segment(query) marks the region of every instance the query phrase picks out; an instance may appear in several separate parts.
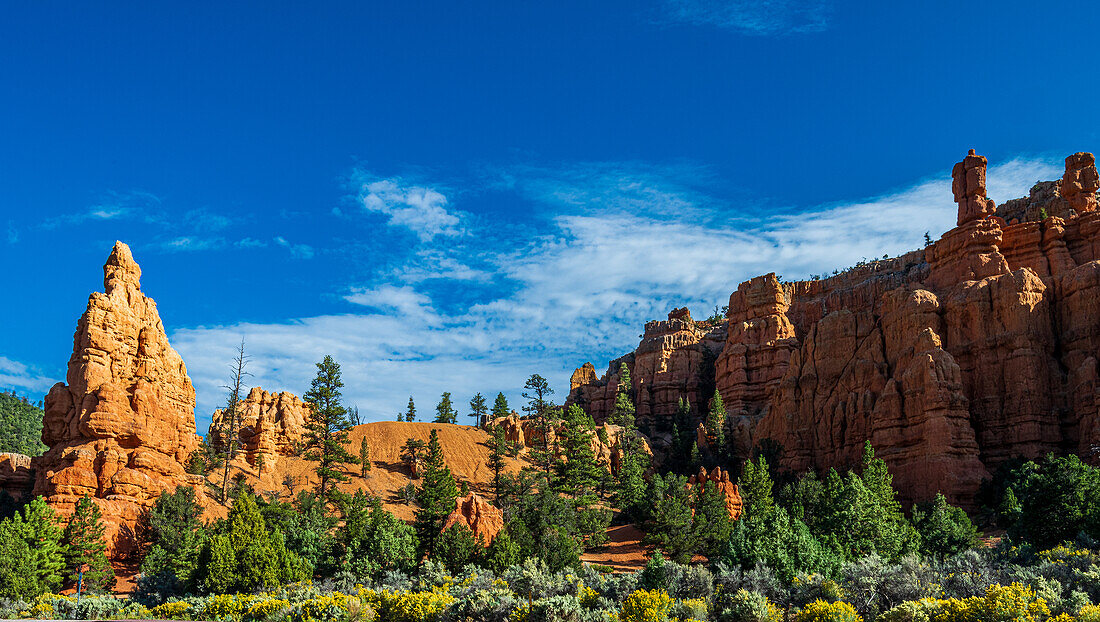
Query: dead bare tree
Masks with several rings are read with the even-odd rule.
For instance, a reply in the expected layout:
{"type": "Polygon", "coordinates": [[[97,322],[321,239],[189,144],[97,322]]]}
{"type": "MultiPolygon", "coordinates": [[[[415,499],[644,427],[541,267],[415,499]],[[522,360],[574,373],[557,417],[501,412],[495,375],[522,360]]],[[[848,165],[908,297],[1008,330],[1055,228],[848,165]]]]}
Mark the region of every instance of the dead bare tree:
{"type": "Polygon", "coordinates": [[[231,462],[237,455],[239,444],[240,412],[242,385],[244,377],[253,375],[245,371],[249,357],[245,356],[245,343],[243,337],[237,351],[237,355],[230,367],[230,382],[223,387],[228,390],[227,405],[223,413],[222,420],[219,430],[220,449],[223,465],[223,478],[220,500],[223,504],[227,501],[232,468],[231,462]]]}

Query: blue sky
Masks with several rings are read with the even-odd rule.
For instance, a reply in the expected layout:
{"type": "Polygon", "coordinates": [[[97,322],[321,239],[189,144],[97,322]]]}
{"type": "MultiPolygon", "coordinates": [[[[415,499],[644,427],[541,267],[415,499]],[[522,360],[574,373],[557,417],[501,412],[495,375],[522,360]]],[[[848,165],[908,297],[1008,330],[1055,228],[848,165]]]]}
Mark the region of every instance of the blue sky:
{"type": "Polygon", "coordinates": [[[990,196],[999,201],[1024,194],[1033,181],[1058,177],[1065,154],[1100,148],[1096,47],[1099,9],[1079,3],[929,3],[649,0],[637,2],[377,3],[116,3],[106,8],[76,3],[10,3],[0,24],[0,256],[7,268],[7,302],[0,308],[0,385],[37,397],[64,376],[76,322],[115,238],[129,242],[144,270],[143,287],[157,302],[171,341],[184,357],[197,389],[199,430],[219,403],[233,346],[244,336],[256,385],[303,393],[321,356],[332,352],[344,366],[347,399],[368,419],[391,419],[412,393],[425,414],[448,389],[463,405],[475,391],[518,398],[524,377],[541,372],[562,395],[571,369],[591,359],[598,367],[635,345],[643,323],[681,305],[705,316],[745,279],[770,270],[795,279],[918,247],[926,229],[936,236],[954,224],[948,171],[972,147],[991,158],[990,196]]]}

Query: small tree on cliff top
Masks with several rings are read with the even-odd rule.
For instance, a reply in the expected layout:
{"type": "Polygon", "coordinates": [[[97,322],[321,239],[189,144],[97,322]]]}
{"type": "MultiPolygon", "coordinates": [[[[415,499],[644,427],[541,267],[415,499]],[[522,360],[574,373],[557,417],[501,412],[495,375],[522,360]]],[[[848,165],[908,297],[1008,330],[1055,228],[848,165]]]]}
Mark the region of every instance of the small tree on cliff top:
{"type": "Polygon", "coordinates": [[[84,569],[83,582],[84,589],[94,592],[104,591],[115,584],[115,575],[106,555],[107,546],[104,536],[105,531],[99,507],[87,495],[80,499],[64,532],[62,540],[66,548],[66,563],[72,573],[70,577],[73,582],[78,581],[80,569],[84,569]]]}
{"type": "Polygon", "coordinates": [[[406,411],[403,413],[398,413],[398,421],[414,422],[416,418],[416,407],[412,396],[410,395],[406,411]]]}
{"type": "Polygon", "coordinates": [[[487,404],[484,396],[479,391],[470,401],[470,415],[474,420],[474,427],[481,427],[483,420],[488,412],[487,404]]]}
{"type": "Polygon", "coordinates": [[[344,447],[348,441],[351,424],[347,416],[347,409],[340,403],[343,384],[339,365],[329,354],[316,365],[318,372],[304,398],[311,408],[305,426],[306,452],[304,456],[307,460],[317,462],[316,472],[320,479],[318,494],[324,499],[331,491],[329,485],[349,480],[341,468],[348,464],[354,464],[358,460],[344,447]]]}
{"type": "Polygon", "coordinates": [[[501,391],[499,392],[495,399],[491,414],[492,419],[495,419],[509,416],[511,412],[511,409],[506,398],[501,391]]]}
{"type": "Polygon", "coordinates": [[[458,412],[453,407],[450,392],[443,392],[439,403],[436,408],[437,414],[434,423],[444,423],[453,424],[457,423],[458,412]]]}

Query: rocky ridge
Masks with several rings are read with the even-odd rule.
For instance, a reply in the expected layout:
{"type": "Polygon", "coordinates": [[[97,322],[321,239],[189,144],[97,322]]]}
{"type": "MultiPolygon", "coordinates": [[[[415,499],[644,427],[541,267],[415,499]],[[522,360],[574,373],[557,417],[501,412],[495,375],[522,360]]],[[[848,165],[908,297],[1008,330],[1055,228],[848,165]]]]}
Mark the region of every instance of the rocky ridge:
{"type": "Polygon", "coordinates": [[[673,330],[675,310],[667,322],[650,322],[638,350],[615,361],[603,378],[574,374],[569,400],[587,406],[598,420],[610,411],[619,361],[627,363],[638,395],[647,397],[646,411],[670,418],[680,396],[694,397],[694,404],[706,405],[697,387],[717,386],[730,416],[730,434],[741,457],[762,446],[777,454],[782,465],[795,471],[857,465],[864,441],[869,439],[890,468],[905,499],[919,502],[942,490],[953,502],[970,505],[979,484],[996,466],[1013,457],[1034,457],[1050,451],[1093,457],[1092,447],[1100,445],[1100,380],[1097,373],[1100,325],[1100,213],[1096,211],[1097,172],[1092,154],[1076,153],[1066,159],[1066,173],[1049,195],[1067,203],[1062,214],[1037,221],[1034,206],[1015,209],[1016,224],[1007,224],[985,190],[987,159],[972,152],[954,167],[952,190],[958,206],[958,226],[922,250],[861,266],[828,279],[787,283],[770,274],[743,282],[731,296],[725,324],[705,334],[724,335],[712,367],[680,363],[659,368],[638,361],[695,361],[701,345],[715,352],[698,327],[673,330]],[[651,391],[659,376],[657,369],[665,392],[651,391]],[[655,339],[658,333],[684,337],[655,339]]]}

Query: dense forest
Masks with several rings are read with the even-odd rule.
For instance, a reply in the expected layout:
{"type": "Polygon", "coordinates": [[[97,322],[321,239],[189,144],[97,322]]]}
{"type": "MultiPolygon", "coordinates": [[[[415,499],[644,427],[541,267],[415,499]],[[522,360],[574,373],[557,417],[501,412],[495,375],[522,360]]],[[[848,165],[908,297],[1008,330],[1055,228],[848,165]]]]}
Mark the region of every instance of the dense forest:
{"type": "Polygon", "coordinates": [[[43,413],[41,402],[34,403],[12,391],[0,391],[0,453],[9,452],[35,456],[40,455],[47,449],[41,440],[43,413]]]}

